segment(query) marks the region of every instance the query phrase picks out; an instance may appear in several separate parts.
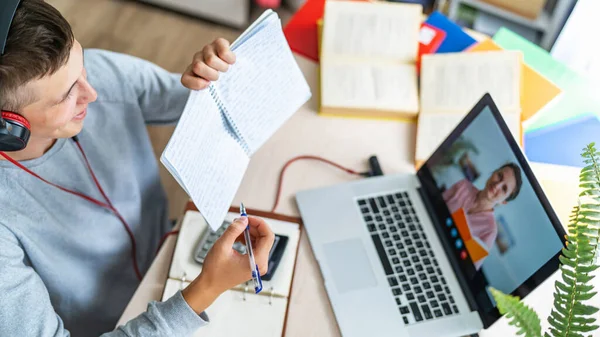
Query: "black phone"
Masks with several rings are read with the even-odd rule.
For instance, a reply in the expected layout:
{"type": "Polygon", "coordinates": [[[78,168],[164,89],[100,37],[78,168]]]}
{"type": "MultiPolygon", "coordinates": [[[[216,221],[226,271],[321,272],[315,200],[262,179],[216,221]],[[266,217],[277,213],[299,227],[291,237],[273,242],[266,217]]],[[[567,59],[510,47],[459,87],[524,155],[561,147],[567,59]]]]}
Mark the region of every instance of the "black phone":
{"type": "Polygon", "coordinates": [[[267,273],[260,278],[267,281],[271,280],[278,266],[285,251],[289,238],[286,236],[275,234],[275,239],[271,250],[269,254],[268,269],[267,273]]]}

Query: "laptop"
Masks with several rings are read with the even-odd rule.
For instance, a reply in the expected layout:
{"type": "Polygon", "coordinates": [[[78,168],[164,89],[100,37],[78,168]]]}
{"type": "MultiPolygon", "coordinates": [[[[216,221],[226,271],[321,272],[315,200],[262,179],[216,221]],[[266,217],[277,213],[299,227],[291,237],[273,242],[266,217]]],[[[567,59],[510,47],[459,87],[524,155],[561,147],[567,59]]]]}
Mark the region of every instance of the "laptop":
{"type": "Polygon", "coordinates": [[[486,94],[416,173],[383,176],[329,187],[299,192],[296,199],[338,323],[344,337],[360,337],[374,335],[379,337],[466,336],[488,327],[500,317],[489,287],[524,297],[557,270],[565,233],[519,147],[501,116],[490,95],[486,94]]]}

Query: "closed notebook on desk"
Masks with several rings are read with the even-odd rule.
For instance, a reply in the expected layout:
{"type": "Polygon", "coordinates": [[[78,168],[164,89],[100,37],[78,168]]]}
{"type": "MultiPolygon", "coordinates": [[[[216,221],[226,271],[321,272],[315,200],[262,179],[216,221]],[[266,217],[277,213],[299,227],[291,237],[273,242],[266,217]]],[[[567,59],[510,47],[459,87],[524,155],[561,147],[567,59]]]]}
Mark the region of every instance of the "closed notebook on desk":
{"type": "MultiPolygon", "coordinates": [[[[264,218],[270,226],[274,233],[288,237],[288,242],[278,268],[270,281],[263,280],[263,291],[255,295],[253,287],[250,283],[240,285],[222,294],[206,311],[210,320],[210,324],[198,330],[195,336],[202,337],[228,337],[232,336],[261,337],[279,337],[283,335],[298,247],[300,235],[300,226],[296,219],[283,217],[275,214],[247,211],[251,216],[255,215],[264,218]]],[[[201,273],[202,266],[194,260],[193,254],[203,232],[210,229],[201,214],[196,211],[187,211],[183,220],[163,294],[163,301],[169,298],[178,291],[184,288],[201,273]]],[[[240,214],[231,212],[226,215],[226,220],[233,221],[240,214]]]]}

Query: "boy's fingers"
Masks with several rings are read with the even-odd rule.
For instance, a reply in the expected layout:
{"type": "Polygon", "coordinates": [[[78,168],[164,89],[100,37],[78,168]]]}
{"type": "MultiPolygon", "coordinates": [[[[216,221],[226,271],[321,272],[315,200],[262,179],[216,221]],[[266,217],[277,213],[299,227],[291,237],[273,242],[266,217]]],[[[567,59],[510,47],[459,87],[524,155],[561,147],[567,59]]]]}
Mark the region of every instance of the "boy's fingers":
{"type": "Polygon", "coordinates": [[[225,72],[229,69],[229,65],[226,61],[222,60],[212,46],[208,45],[205,49],[207,52],[203,54],[203,59],[204,63],[208,65],[210,67],[221,72],[225,72]]]}
{"type": "Polygon", "coordinates": [[[235,54],[231,51],[229,42],[225,39],[221,38],[219,38],[214,41],[214,43],[217,55],[219,56],[219,58],[223,60],[229,64],[231,64],[235,63],[236,58],[235,54]]]}
{"type": "Polygon", "coordinates": [[[248,222],[247,217],[241,217],[237,219],[227,228],[223,234],[220,239],[223,239],[226,244],[232,246],[235,242],[243,233],[247,226],[248,222]]]}

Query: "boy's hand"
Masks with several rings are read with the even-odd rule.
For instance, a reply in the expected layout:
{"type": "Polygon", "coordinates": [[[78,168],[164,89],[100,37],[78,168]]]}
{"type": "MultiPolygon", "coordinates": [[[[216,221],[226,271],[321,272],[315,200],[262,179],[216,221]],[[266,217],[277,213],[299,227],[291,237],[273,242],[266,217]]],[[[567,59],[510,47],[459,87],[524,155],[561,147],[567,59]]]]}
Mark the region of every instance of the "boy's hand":
{"type": "Polygon", "coordinates": [[[242,217],[235,220],[215,243],[205,258],[201,274],[183,291],[183,296],[192,309],[199,313],[205,310],[223,292],[251,279],[251,271],[248,256],[240,254],[232,248],[236,241],[245,242],[243,233],[248,223],[250,227],[250,234],[256,262],[262,275],[266,273],[268,268],[268,257],[274,241],[274,234],[264,220],[253,217],[242,217]]]}
{"type": "Polygon", "coordinates": [[[210,44],[206,45],[201,51],[195,54],[191,63],[183,74],[181,80],[182,84],[186,87],[193,90],[199,90],[207,88],[211,81],[216,81],[219,77],[219,72],[226,72],[230,65],[234,63],[236,58],[234,53],[230,49],[230,45],[228,41],[222,38],[218,38],[210,44]]]}

